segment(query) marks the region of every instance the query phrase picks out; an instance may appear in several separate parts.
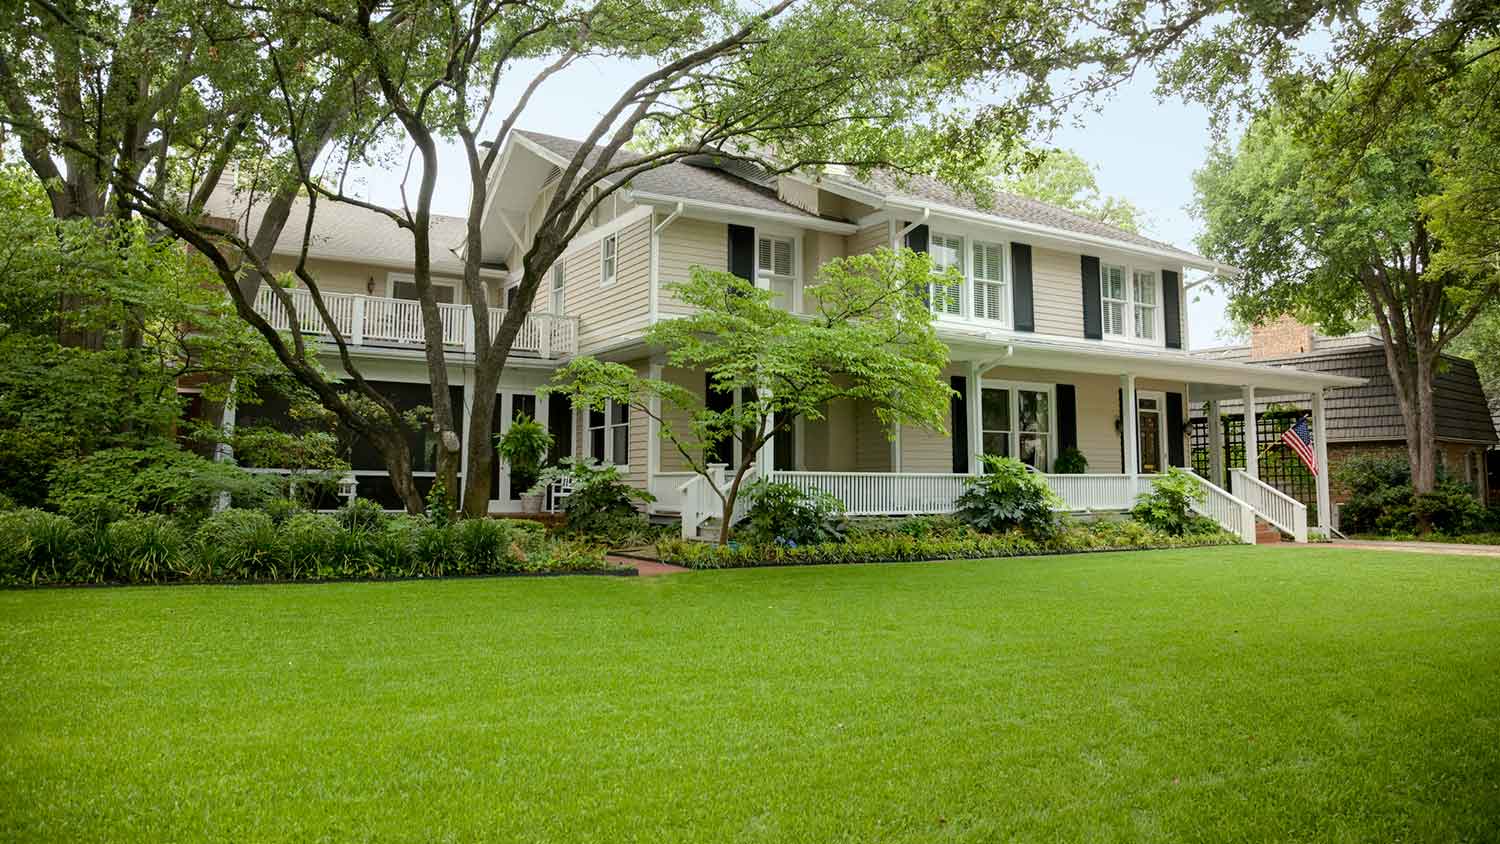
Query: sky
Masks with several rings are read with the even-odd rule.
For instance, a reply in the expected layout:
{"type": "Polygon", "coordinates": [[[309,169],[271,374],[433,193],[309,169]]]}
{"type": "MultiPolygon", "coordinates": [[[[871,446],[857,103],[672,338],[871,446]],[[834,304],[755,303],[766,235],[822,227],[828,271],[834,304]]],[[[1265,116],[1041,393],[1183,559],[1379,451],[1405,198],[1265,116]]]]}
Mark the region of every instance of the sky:
{"type": "MultiPolygon", "coordinates": [[[[1122,86],[1088,112],[1080,114],[1054,134],[1048,145],[1074,150],[1095,166],[1099,188],[1106,194],[1124,197],[1146,211],[1150,220],[1146,235],[1195,252],[1194,239],[1202,227],[1186,209],[1192,199],[1192,173],[1205,162],[1210,136],[1208,112],[1203,107],[1174,100],[1158,102],[1153,92],[1155,77],[1146,71],[1122,86]]],[[[584,136],[617,96],[623,82],[650,69],[622,61],[595,60],[575,65],[546,82],[518,123],[518,128],[576,138],[584,136]]],[[[1228,325],[1223,294],[1205,284],[1188,292],[1189,348],[1197,349],[1227,343],[1217,334],[1228,325]]],[[[465,213],[468,196],[467,177],[459,146],[451,143],[442,150],[435,212],[459,215],[465,213]]],[[[400,171],[365,174],[367,198],[378,202],[400,205],[400,171]]],[[[497,103],[515,102],[519,87],[531,76],[523,66],[512,73],[509,87],[503,84],[497,103]]]]}

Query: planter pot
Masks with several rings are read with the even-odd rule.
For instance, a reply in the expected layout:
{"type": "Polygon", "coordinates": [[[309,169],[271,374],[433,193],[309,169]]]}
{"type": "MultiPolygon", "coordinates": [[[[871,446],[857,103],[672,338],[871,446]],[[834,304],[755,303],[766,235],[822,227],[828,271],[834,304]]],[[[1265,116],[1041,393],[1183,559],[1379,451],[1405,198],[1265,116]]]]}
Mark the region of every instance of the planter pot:
{"type": "Polygon", "coordinates": [[[541,512],[543,496],[542,492],[534,494],[522,494],[520,497],[522,512],[528,514],[537,514],[541,512]]]}

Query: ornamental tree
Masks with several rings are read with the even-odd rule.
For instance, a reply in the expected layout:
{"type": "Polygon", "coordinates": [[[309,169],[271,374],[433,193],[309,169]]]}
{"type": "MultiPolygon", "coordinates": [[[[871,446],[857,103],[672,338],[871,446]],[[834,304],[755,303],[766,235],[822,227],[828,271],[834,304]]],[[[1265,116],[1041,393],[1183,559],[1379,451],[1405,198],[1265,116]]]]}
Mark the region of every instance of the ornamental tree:
{"type": "Polygon", "coordinates": [[[1488,186],[1500,148],[1496,114],[1500,109],[1500,42],[1478,42],[1464,52],[1473,58],[1430,90],[1412,91],[1401,107],[1385,114],[1379,131],[1351,145],[1349,127],[1368,119],[1361,111],[1391,80],[1365,72],[1349,72],[1338,90],[1311,85],[1253,120],[1238,145],[1220,145],[1196,177],[1196,207],[1207,228],[1198,242],[1205,254],[1243,270],[1227,281],[1231,317],[1254,323],[1288,312],[1337,334],[1368,320],[1378,327],[1405,424],[1412,479],[1417,492],[1431,492],[1436,478],[1434,383],[1443,352],[1500,298],[1499,194],[1488,186]]]}
{"type": "Polygon", "coordinates": [[[734,275],[695,268],[689,282],[670,285],[678,299],[693,309],[691,315],[658,323],[647,332],[647,341],[664,365],[705,372],[714,392],[740,397],[725,409],[711,409],[705,396],[664,379],[645,377],[628,366],[583,356],[557,372],[550,390],[570,396],[575,404],[602,411],[608,401],[627,405],[636,413],[657,422],[662,440],[676,450],[690,469],[707,480],[723,505],[719,544],[727,542],[732,514],[745,477],[764,447],[799,419],[820,420],[834,400],[854,400],[869,406],[888,428],[900,423],[943,433],[951,391],[942,375],[949,351],[936,335],[925,293],[933,272],[927,255],[881,248],[877,252],[829,261],[804,295],[814,306],[809,316],[794,314],[773,302],[772,293],[734,275]],[[737,443],[741,454],[733,475],[721,486],[710,469],[714,457],[737,443]]]}

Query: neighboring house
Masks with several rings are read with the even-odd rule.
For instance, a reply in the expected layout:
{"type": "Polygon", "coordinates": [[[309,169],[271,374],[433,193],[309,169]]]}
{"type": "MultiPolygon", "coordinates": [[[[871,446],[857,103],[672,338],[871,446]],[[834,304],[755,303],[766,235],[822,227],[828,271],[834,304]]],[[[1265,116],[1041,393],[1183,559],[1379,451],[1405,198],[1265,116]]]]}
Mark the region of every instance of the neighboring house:
{"type": "MultiPolygon", "coordinates": [[[[1218,361],[1239,361],[1277,365],[1294,365],[1300,369],[1361,378],[1362,385],[1330,388],[1327,395],[1327,446],[1334,473],[1341,462],[1355,455],[1377,454],[1407,459],[1406,432],[1398,400],[1387,366],[1382,341],[1370,332],[1339,337],[1322,336],[1288,316],[1269,325],[1253,329],[1250,343],[1198,351],[1195,356],[1218,361]]],[[[1486,452],[1500,443],[1495,424],[1473,361],[1445,355],[1434,386],[1436,435],[1440,464],[1449,476],[1470,485],[1482,501],[1494,492],[1486,465],[1486,452]]],[[[1261,427],[1259,442],[1261,449],[1285,449],[1277,444],[1281,432],[1292,420],[1308,413],[1308,401],[1257,401],[1259,414],[1276,414],[1282,421],[1280,429],[1261,427]]],[[[1273,478],[1262,476],[1304,503],[1309,498],[1311,484],[1296,472],[1273,478]]],[[[1219,412],[1235,420],[1241,415],[1241,402],[1222,402],[1219,412]]],[[[1194,405],[1194,424],[1204,421],[1204,407],[1194,405]]],[[[1198,437],[1200,464],[1206,462],[1203,437],[1198,437]]],[[[1335,484],[1334,502],[1344,500],[1335,484]]]]}
{"type": "MultiPolygon", "coordinates": [[[[560,362],[580,353],[618,361],[707,395],[705,374],[666,367],[642,339],[650,325],[684,312],[666,285],[687,278],[692,266],[729,270],[774,292],[787,309],[803,311],[803,291],[827,260],[902,244],[930,253],[938,267],[957,267],[965,281],[936,324],[952,355],[946,377],[955,391],[946,434],[881,425],[871,407],[846,402],[770,444],[756,462],[758,474],[839,493],[855,514],[949,511],[966,475],[978,470],[981,453],[1015,455],[1046,474],[1060,450],[1076,446],[1089,460],[1089,476],[1047,476],[1072,509],[1123,509],[1132,503],[1143,476],[1188,463],[1187,415],[1190,404],[1245,395],[1299,399],[1360,381],[1336,375],[1198,357],[1188,354],[1184,272],[1226,270],[1201,256],[1031,200],[1002,194],[989,209],[929,179],[856,181],[844,175],[768,177],[753,167],[704,158],[648,170],[602,203],[556,265],[520,347],[526,355],[507,370],[496,415],[502,425],[521,409],[566,435],[562,451],[618,465],[630,481],[656,495],[653,512],[681,516],[688,534],[709,514],[692,512],[697,481],[671,448],[662,448],[653,424],[620,407],[575,412],[555,401],[539,401],[534,391],[560,362]]],[[[344,208],[313,252],[349,298],[340,304],[370,378],[408,385],[415,398],[423,381],[420,324],[400,316],[413,309],[396,246],[407,237],[377,215],[344,208]]],[[[503,305],[559,173],[579,145],[573,140],[515,131],[501,152],[483,222],[483,260],[494,281],[493,304],[503,305]]],[[[1243,502],[1214,487],[1207,507],[1220,522],[1249,537],[1252,510],[1293,534],[1297,515],[1255,480],[1252,464],[1239,484],[1243,502]]],[[[465,316],[454,307],[450,376],[456,392],[466,390],[465,316]]],[[[356,454],[362,489],[389,501],[377,462],[356,454]]],[[[501,468],[491,511],[513,510],[515,496],[501,468]]],[[[291,262],[301,228],[293,222],[277,251],[291,262]]],[[[456,221],[435,222],[455,247],[461,238],[456,221]]],[[[263,311],[287,318],[263,296],[263,311]]]]}

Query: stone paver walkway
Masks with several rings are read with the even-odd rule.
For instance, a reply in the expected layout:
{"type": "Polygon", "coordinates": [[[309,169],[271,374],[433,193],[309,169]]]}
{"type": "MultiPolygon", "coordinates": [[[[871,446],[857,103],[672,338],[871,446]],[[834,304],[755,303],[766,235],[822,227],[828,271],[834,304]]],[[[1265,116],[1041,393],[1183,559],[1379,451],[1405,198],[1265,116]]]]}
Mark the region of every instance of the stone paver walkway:
{"type": "Polygon", "coordinates": [[[1337,540],[1328,544],[1332,547],[1359,550],[1383,550],[1439,554],[1475,556],[1493,556],[1500,557],[1500,545],[1486,545],[1451,543],[1408,541],[1351,540],[1337,540]]]}

